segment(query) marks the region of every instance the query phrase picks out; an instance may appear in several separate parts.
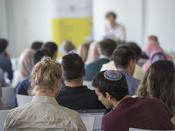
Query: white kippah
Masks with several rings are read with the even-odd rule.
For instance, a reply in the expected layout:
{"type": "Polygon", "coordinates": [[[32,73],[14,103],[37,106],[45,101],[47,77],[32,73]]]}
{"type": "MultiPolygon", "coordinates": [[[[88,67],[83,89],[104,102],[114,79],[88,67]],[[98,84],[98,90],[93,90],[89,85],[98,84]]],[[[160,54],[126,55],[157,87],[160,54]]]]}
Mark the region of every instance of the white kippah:
{"type": "Polygon", "coordinates": [[[122,77],[122,75],[119,71],[115,70],[108,70],[104,72],[104,75],[105,79],[112,81],[116,81],[121,79],[122,77]]]}

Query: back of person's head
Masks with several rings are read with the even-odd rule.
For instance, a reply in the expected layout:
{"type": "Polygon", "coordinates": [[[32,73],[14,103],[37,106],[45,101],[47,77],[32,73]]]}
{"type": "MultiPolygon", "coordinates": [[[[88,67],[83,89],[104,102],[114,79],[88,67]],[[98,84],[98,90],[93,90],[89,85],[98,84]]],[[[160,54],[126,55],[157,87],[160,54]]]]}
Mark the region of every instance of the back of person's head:
{"type": "Polygon", "coordinates": [[[115,19],[117,19],[117,14],[112,11],[108,12],[107,12],[105,17],[108,18],[111,16],[115,19]]]}
{"type": "Polygon", "coordinates": [[[34,92],[38,91],[39,90],[45,91],[46,92],[48,91],[53,92],[58,88],[57,85],[59,80],[61,80],[62,76],[62,72],[61,65],[53,60],[49,57],[44,57],[43,59],[34,66],[32,73],[32,84],[34,88],[34,92]]]}
{"type": "Polygon", "coordinates": [[[116,68],[127,68],[129,65],[131,60],[135,61],[135,55],[134,51],[129,47],[127,46],[124,46],[120,47],[114,51],[113,56],[114,61],[116,68]]]}
{"type": "Polygon", "coordinates": [[[33,60],[34,64],[36,64],[44,57],[48,57],[52,58],[52,57],[49,52],[45,49],[41,49],[37,50],[33,56],[33,60]]]}
{"type": "Polygon", "coordinates": [[[160,60],[151,65],[151,66],[146,73],[144,80],[141,84],[141,85],[138,90],[138,93],[136,93],[140,96],[148,95],[149,96],[155,97],[162,100],[172,111],[172,104],[174,103],[175,93],[175,71],[173,62],[164,60],[160,60]]]}
{"type": "Polygon", "coordinates": [[[36,50],[40,49],[41,47],[42,49],[43,44],[44,43],[40,41],[36,41],[32,43],[31,48],[31,49],[36,50]]]}
{"type": "Polygon", "coordinates": [[[63,44],[63,48],[66,53],[66,54],[73,50],[75,50],[75,45],[70,41],[64,41],[63,44]]]}
{"type": "Polygon", "coordinates": [[[90,48],[90,43],[84,43],[79,47],[78,52],[78,53],[81,57],[84,63],[85,62],[86,62],[88,56],[89,46],[90,48]]]}
{"type": "Polygon", "coordinates": [[[104,40],[103,40],[99,42],[99,46],[100,54],[105,56],[110,57],[112,56],[113,52],[117,47],[117,44],[114,40],[110,39],[106,39],[104,40]]]}
{"type": "Polygon", "coordinates": [[[135,52],[135,57],[137,61],[139,60],[142,54],[142,51],[140,47],[134,42],[129,42],[127,43],[130,48],[135,52]]]}
{"type": "Polygon", "coordinates": [[[0,53],[3,53],[6,49],[8,46],[8,41],[6,39],[0,38],[0,53]]]}
{"type": "MultiPolygon", "coordinates": [[[[110,94],[115,101],[119,101],[124,97],[127,95],[128,95],[128,86],[125,78],[123,74],[116,70],[109,70],[107,71],[103,71],[96,74],[94,78],[92,83],[93,87],[95,87],[96,90],[97,88],[99,92],[105,97],[106,97],[107,93],[110,94]]],[[[101,101],[107,108],[110,108],[106,106],[108,105],[105,105],[105,101],[104,103],[102,99],[101,101]]]]}
{"type": "Polygon", "coordinates": [[[148,42],[153,41],[159,43],[158,37],[154,35],[150,35],[149,37],[148,35],[148,42]]]}
{"type": "Polygon", "coordinates": [[[58,50],[58,45],[57,47],[56,43],[52,42],[46,42],[43,47],[45,49],[50,53],[53,59],[56,59],[58,50]]]}
{"type": "Polygon", "coordinates": [[[68,81],[81,78],[82,77],[85,75],[84,63],[81,58],[78,54],[70,54],[63,56],[62,60],[63,76],[66,81],[68,81]]]}

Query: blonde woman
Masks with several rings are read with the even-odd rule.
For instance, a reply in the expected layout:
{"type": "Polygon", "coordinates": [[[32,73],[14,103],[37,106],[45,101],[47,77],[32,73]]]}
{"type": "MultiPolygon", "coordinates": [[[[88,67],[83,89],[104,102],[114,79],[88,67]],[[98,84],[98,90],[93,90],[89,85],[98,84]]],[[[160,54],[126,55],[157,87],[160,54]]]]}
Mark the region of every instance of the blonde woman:
{"type": "Polygon", "coordinates": [[[62,76],[62,74],[61,65],[52,60],[50,59],[52,58],[45,57],[37,64],[35,66],[32,72],[32,84],[34,88],[33,93],[34,91],[35,95],[32,100],[33,101],[23,106],[21,106],[10,111],[6,119],[4,131],[6,131],[9,129],[54,129],[64,129],[67,131],[86,131],[86,129],[79,115],[79,114],[74,111],[64,107],[60,106],[57,102],[55,98],[58,94],[60,90],[60,83],[62,76]]]}

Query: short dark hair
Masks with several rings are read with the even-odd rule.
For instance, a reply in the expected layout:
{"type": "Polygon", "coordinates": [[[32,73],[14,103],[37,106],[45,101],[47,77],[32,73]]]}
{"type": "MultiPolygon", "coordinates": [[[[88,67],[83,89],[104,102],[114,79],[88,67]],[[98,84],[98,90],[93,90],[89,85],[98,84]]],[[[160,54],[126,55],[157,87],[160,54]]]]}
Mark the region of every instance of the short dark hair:
{"type": "Polygon", "coordinates": [[[134,42],[129,42],[127,43],[130,48],[135,52],[135,56],[136,60],[139,60],[142,54],[142,51],[140,47],[134,42]]]}
{"type": "Polygon", "coordinates": [[[58,45],[57,47],[56,43],[52,42],[46,42],[43,47],[45,49],[50,53],[52,57],[53,57],[56,51],[58,51],[58,45]]]}
{"type": "Polygon", "coordinates": [[[121,46],[123,47],[120,47],[114,51],[113,56],[114,62],[116,67],[120,67],[127,68],[129,64],[130,60],[135,60],[135,53],[130,47],[126,46],[121,46]]]}
{"type": "Polygon", "coordinates": [[[129,94],[128,91],[128,86],[124,75],[121,72],[122,78],[120,80],[112,81],[109,80],[104,77],[104,72],[106,71],[101,71],[103,72],[98,72],[95,76],[92,82],[93,87],[98,88],[98,90],[102,93],[105,98],[106,96],[106,92],[107,92],[117,101],[119,101],[124,97],[129,94]]]}
{"type": "Polygon", "coordinates": [[[70,41],[65,41],[63,47],[67,54],[68,53],[71,52],[69,51],[75,50],[75,45],[70,41]]]}
{"type": "Polygon", "coordinates": [[[79,78],[83,76],[85,72],[84,65],[84,63],[81,57],[77,54],[69,54],[64,56],[63,56],[62,60],[63,76],[65,80],[71,80],[79,78]]]}
{"type": "Polygon", "coordinates": [[[4,52],[8,46],[8,41],[6,39],[0,38],[0,53],[4,52]]]}
{"type": "Polygon", "coordinates": [[[109,56],[107,57],[112,56],[113,52],[117,47],[117,44],[114,40],[110,39],[105,39],[99,42],[99,47],[102,54],[102,55],[109,56]]]}
{"type": "Polygon", "coordinates": [[[38,41],[34,41],[31,46],[31,49],[36,50],[40,49],[41,47],[42,49],[43,43],[44,42],[38,41]]]}
{"type": "Polygon", "coordinates": [[[33,56],[33,60],[34,64],[36,64],[44,57],[51,57],[52,59],[52,57],[49,52],[45,49],[41,49],[37,50],[33,56]]]}
{"type": "Polygon", "coordinates": [[[112,11],[109,12],[107,12],[105,17],[108,18],[109,16],[113,16],[115,20],[117,18],[117,14],[112,11]]]}

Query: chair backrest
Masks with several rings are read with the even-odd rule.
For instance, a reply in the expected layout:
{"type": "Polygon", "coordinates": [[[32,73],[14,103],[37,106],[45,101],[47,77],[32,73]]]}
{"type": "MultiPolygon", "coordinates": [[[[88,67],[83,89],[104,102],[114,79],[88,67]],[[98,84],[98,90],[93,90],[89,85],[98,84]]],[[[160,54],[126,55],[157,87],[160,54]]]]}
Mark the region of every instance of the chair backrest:
{"type": "Polygon", "coordinates": [[[67,131],[64,129],[22,129],[24,130],[20,129],[22,130],[13,129],[9,129],[6,131],[67,131]]]}
{"type": "Polygon", "coordinates": [[[139,129],[133,128],[129,128],[129,131],[175,131],[175,130],[151,130],[139,129]]]}
{"type": "Polygon", "coordinates": [[[33,97],[34,96],[30,96],[24,95],[16,94],[17,102],[18,106],[25,105],[27,103],[31,102],[33,97]]]}
{"type": "Polygon", "coordinates": [[[14,108],[15,96],[15,88],[9,87],[3,87],[2,90],[2,100],[3,104],[6,109],[10,109],[14,108]]]}
{"type": "Polygon", "coordinates": [[[9,111],[10,110],[0,110],[0,131],[3,131],[4,123],[6,119],[7,115],[9,111]]]}

